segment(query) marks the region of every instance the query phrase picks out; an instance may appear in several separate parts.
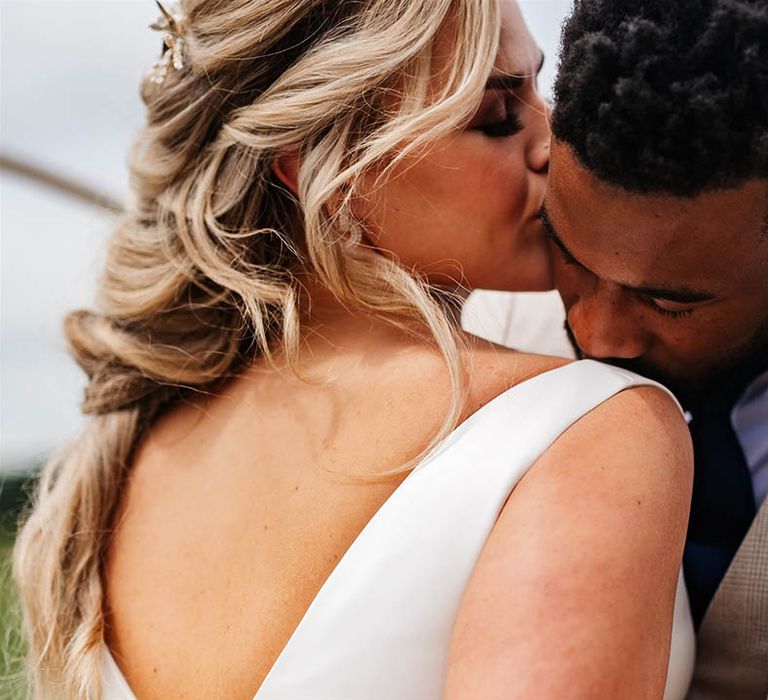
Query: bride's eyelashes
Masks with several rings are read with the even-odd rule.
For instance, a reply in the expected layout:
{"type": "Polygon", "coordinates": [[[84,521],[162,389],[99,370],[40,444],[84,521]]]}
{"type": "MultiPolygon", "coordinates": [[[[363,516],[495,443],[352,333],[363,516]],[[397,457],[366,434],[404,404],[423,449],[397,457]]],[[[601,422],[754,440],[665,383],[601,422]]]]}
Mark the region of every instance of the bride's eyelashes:
{"type": "Polygon", "coordinates": [[[523,125],[519,117],[513,113],[509,113],[506,118],[502,121],[488,124],[477,127],[479,131],[490,137],[504,137],[511,136],[518,133],[523,129],[523,125]]]}
{"type": "Polygon", "coordinates": [[[510,103],[515,104],[514,95],[506,94],[494,91],[487,94],[476,114],[468,126],[469,130],[479,132],[489,137],[498,138],[511,136],[520,132],[525,127],[510,103]]]}

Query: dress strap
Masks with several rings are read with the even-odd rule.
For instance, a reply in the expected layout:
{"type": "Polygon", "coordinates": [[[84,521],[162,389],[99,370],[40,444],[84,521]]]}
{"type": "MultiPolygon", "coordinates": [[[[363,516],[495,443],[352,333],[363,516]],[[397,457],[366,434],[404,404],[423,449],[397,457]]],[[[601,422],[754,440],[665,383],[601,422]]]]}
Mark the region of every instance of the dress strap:
{"type": "Polygon", "coordinates": [[[591,410],[624,389],[644,385],[661,385],[624,370],[589,360],[567,364],[512,387],[482,407],[450,434],[433,455],[414,469],[367,524],[322,587],[253,700],[295,700],[325,698],[336,700],[421,700],[441,697],[453,623],[466,585],[489,534],[510,492],[530,467],[565,430],[591,410]]]}

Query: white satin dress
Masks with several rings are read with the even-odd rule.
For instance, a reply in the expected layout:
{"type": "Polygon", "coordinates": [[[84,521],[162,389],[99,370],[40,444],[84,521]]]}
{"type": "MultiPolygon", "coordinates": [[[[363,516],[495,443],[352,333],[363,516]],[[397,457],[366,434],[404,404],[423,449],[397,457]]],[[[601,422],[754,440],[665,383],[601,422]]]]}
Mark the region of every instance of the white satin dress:
{"type": "MultiPolygon", "coordinates": [[[[452,628],[469,577],[498,515],[512,489],[547,447],[574,422],[622,389],[654,383],[622,370],[586,359],[547,372],[509,389],[485,405],[452,432],[435,454],[414,469],[366,525],[322,587],[252,700],[441,700],[452,628]]],[[[683,700],[692,675],[695,643],[687,597],[681,576],[678,587],[665,700],[683,700]]],[[[110,652],[104,651],[102,670],[103,700],[136,700],[110,652]]]]}

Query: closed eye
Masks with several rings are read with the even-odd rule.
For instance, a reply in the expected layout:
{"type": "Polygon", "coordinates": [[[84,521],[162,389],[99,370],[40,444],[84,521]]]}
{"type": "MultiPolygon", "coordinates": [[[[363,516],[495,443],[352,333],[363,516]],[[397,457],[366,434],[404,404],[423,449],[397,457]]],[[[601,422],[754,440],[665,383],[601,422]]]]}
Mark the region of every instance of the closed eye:
{"type": "Polygon", "coordinates": [[[496,138],[512,136],[523,130],[523,124],[517,115],[513,113],[509,113],[503,121],[482,125],[476,128],[487,136],[496,138]]]}
{"type": "Polygon", "coordinates": [[[525,127],[515,110],[516,106],[511,89],[492,88],[487,90],[484,98],[478,110],[467,127],[470,130],[479,132],[491,138],[501,138],[511,136],[520,132],[525,127]]]}
{"type": "Polygon", "coordinates": [[[558,246],[559,252],[563,261],[567,265],[580,265],[579,261],[574,258],[568,251],[558,246]]]}
{"type": "Polygon", "coordinates": [[[688,317],[699,308],[717,302],[717,294],[700,290],[681,289],[677,290],[671,290],[666,293],[651,287],[639,287],[635,288],[627,287],[628,291],[634,292],[640,300],[657,313],[674,318],[688,317]]]}
{"type": "Polygon", "coordinates": [[[649,306],[662,315],[675,318],[689,317],[696,308],[688,304],[671,301],[670,300],[651,297],[646,297],[649,306]]]}

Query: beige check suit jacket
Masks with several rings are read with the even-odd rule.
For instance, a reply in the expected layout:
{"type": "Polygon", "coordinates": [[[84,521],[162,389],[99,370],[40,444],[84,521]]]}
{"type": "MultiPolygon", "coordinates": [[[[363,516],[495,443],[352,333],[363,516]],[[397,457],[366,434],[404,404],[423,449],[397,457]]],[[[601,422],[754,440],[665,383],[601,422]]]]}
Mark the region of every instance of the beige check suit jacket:
{"type": "Polygon", "coordinates": [[[693,681],[686,700],[768,700],[768,498],[766,498],[710,605],[700,627],[697,643],[697,658],[693,681]]]}

